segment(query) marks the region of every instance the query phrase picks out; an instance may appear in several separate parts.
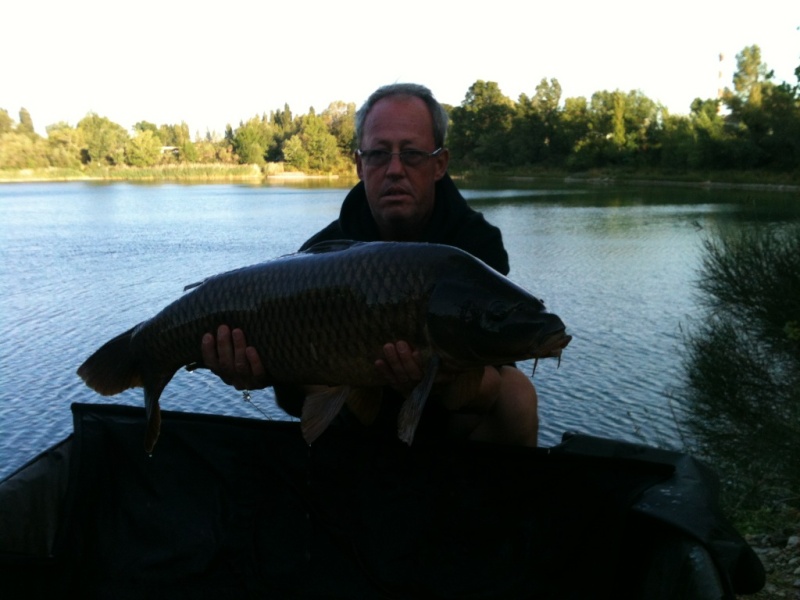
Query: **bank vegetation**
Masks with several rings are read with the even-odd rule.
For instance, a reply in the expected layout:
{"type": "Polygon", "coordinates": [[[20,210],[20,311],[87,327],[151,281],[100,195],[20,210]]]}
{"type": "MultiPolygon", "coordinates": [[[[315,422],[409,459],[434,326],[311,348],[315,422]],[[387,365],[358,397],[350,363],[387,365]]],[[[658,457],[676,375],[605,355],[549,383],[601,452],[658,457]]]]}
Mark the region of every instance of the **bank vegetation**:
{"type": "MultiPolygon", "coordinates": [[[[452,120],[447,142],[452,158],[452,171],[458,174],[486,173],[512,175],[631,179],[640,178],[690,182],[726,181],[743,182],[767,181],[787,185],[800,185],[800,65],[795,82],[778,82],[762,59],[758,45],[742,49],[731,84],[716,98],[695,98],[686,115],[675,115],[637,90],[598,91],[590,97],[563,97],[558,79],[542,79],[531,96],[522,93],[516,101],[505,96],[495,82],[478,80],[468,89],[460,106],[446,106],[452,120]]],[[[130,131],[96,113],[89,113],[74,126],[64,122],[47,125],[45,137],[35,133],[32,116],[22,107],[16,122],[5,109],[0,108],[0,181],[94,179],[167,180],[257,180],[286,173],[333,176],[354,174],[355,104],[336,100],[319,114],[312,108],[308,114],[295,115],[288,105],[226,127],[224,134],[191,132],[187,124],[135,123],[130,131]]]]}

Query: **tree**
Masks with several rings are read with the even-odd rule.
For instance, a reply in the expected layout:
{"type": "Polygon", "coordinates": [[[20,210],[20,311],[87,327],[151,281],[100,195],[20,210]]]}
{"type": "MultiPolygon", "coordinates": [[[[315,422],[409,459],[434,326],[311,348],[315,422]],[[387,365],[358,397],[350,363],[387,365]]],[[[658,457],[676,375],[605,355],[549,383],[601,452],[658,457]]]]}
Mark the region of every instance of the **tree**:
{"type": "Polygon", "coordinates": [[[514,104],[510,99],[503,95],[496,83],[478,80],[470,88],[460,106],[452,109],[452,126],[449,145],[454,157],[486,164],[504,164],[509,158],[509,138],[514,112],[514,104]]]}
{"type": "Polygon", "coordinates": [[[619,90],[611,91],[600,91],[593,94],[589,107],[589,133],[577,146],[577,161],[585,165],[599,166],[608,165],[642,165],[656,161],[656,154],[651,154],[651,150],[656,144],[659,124],[661,120],[661,110],[657,104],[636,90],[625,93],[619,90]]]}
{"type": "Polygon", "coordinates": [[[14,122],[8,113],[6,109],[0,109],[0,135],[10,132],[14,130],[14,122]]]}
{"type": "Polygon", "coordinates": [[[689,150],[687,163],[690,168],[720,168],[725,169],[735,167],[739,161],[737,157],[738,152],[734,132],[729,126],[724,117],[719,114],[719,103],[715,100],[703,100],[697,97],[691,104],[690,119],[694,141],[693,147],[689,150]]]}
{"type": "MultiPolygon", "coordinates": [[[[173,125],[162,124],[158,129],[158,136],[164,146],[172,147],[177,149],[177,159],[181,162],[196,162],[198,154],[191,139],[191,136],[188,125],[182,121],[179,125],[173,125]]],[[[142,125],[148,128],[150,124],[146,123],[142,125]]],[[[164,156],[171,156],[166,154],[164,156]]]]}
{"type": "MultiPolygon", "coordinates": [[[[737,69],[733,76],[733,90],[726,88],[723,93],[723,100],[730,111],[729,121],[731,130],[735,131],[739,160],[736,167],[757,167],[796,168],[800,159],[800,86],[786,83],[777,85],[773,82],[774,74],[761,59],[760,47],[754,45],[744,48],[737,56],[737,69]]],[[[800,80],[800,66],[796,72],[800,80]]]]}
{"type": "Polygon", "coordinates": [[[32,119],[30,114],[28,110],[22,107],[19,112],[19,125],[17,129],[17,132],[32,136],[36,135],[32,119]]]}
{"type": "MultiPolygon", "coordinates": [[[[766,87],[762,96],[763,134],[757,141],[765,154],[765,162],[770,166],[781,169],[796,169],[800,164],[800,85],[793,86],[785,83],[781,85],[766,87]]],[[[798,75],[800,80],[800,67],[798,67],[798,75]]]]}
{"type": "Polygon", "coordinates": [[[299,135],[295,135],[285,142],[283,149],[283,153],[286,164],[299,171],[306,171],[309,163],[309,156],[308,152],[304,147],[301,139],[299,135]]]}
{"type": "Polygon", "coordinates": [[[161,157],[162,144],[159,138],[153,131],[148,129],[140,131],[132,138],[127,143],[125,147],[125,155],[127,164],[136,167],[149,167],[158,163],[161,157]]]}
{"type": "Polygon", "coordinates": [[[137,132],[150,131],[155,135],[160,137],[159,133],[159,129],[157,125],[153,123],[145,121],[139,121],[133,126],[133,130],[137,132]]]}
{"type": "Polygon", "coordinates": [[[766,65],[761,62],[761,52],[759,46],[753,45],[743,49],[737,56],[737,69],[733,76],[734,91],[726,88],[723,93],[723,98],[733,112],[744,104],[748,104],[754,107],[760,107],[764,85],[774,77],[774,72],[768,69],[766,65]]]}
{"type": "Polygon", "coordinates": [[[231,143],[234,150],[242,164],[253,164],[264,165],[268,151],[276,146],[275,137],[275,128],[263,117],[253,117],[245,123],[241,123],[233,135],[231,143]]]}
{"type": "Polygon", "coordinates": [[[561,86],[555,78],[548,81],[544,77],[536,88],[536,94],[531,98],[524,94],[520,96],[516,109],[511,132],[510,146],[511,150],[509,158],[511,163],[520,164],[544,162],[549,160],[551,156],[551,146],[559,128],[560,117],[559,106],[561,95],[561,86]]]}
{"type": "Polygon", "coordinates": [[[695,144],[694,133],[691,122],[688,117],[681,115],[666,115],[663,122],[659,143],[660,149],[660,156],[659,163],[661,167],[672,169],[686,169],[689,164],[689,157],[695,144]]]}
{"type": "MultiPolygon", "coordinates": [[[[776,124],[781,131],[782,125],[773,121],[764,109],[764,100],[774,94],[776,85],[771,81],[774,74],[761,60],[761,50],[756,44],[743,49],[737,56],[737,69],[733,76],[733,90],[726,88],[723,93],[722,100],[731,112],[727,119],[731,131],[735,132],[737,148],[737,160],[734,166],[748,168],[766,166],[773,162],[769,149],[772,144],[771,138],[774,134],[776,124]]],[[[769,108],[776,108],[775,104],[769,108]]]]}
{"type": "Polygon", "coordinates": [[[590,132],[590,124],[588,102],[586,97],[579,97],[565,98],[564,107],[560,117],[560,131],[553,144],[555,150],[569,164],[579,144],[590,132]]]}
{"type": "Polygon", "coordinates": [[[64,122],[60,122],[46,127],[47,134],[48,152],[49,163],[54,167],[77,168],[81,167],[81,150],[85,147],[83,136],[81,131],[64,122]]]}
{"type": "Polygon", "coordinates": [[[104,165],[114,165],[123,164],[126,144],[129,137],[125,129],[105,117],[101,117],[94,113],[90,113],[78,123],[77,127],[82,133],[85,145],[82,158],[83,164],[92,163],[104,165]]]}
{"type": "Polygon", "coordinates": [[[337,144],[342,154],[348,156],[352,156],[356,149],[357,141],[355,138],[355,118],[356,108],[355,103],[345,103],[341,101],[337,101],[330,104],[321,116],[329,132],[336,138],[337,144]]]}
{"type": "Polygon", "coordinates": [[[316,115],[312,112],[302,118],[299,133],[289,139],[284,146],[284,158],[287,164],[298,170],[309,170],[319,172],[330,172],[338,168],[341,160],[341,155],[336,138],[328,130],[322,117],[316,115]]]}
{"type": "Polygon", "coordinates": [[[0,168],[22,169],[45,168],[49,166],[45,142],[38,136],[34,137],[14,130],[0,136],[0,168]]]}

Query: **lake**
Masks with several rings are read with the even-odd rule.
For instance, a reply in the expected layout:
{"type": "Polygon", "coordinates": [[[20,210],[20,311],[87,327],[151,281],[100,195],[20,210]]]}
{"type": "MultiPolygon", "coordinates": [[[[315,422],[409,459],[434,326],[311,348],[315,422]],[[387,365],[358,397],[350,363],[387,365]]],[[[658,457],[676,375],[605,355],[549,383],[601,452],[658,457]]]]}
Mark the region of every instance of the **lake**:
{"type": "MultiPolygon", "coordinates": [[[[142,406],[142,390],[131,390],[107,399],[88,389],[74,373],[83,360],[105,341],[149,317],[180,295],[184,286],[216,273],[288,253],[336,217],[347,186],[313,182],[282,185],[195,185],[74,182],[0,185],[0,253],[0,477],[6,476],[71,431],[71,402],[107,402],[142,406]]],[[[561,316],[574,338],[561,360],[540,361],[534,376],[540,398],[540,445],[552,446],[569,430],[681,450],[685,438],[677,419],[684,411],[674,390],[682,384],[682,333],[702,316],[694,287],[703,239],[720,226],[743,227],[755,222],[784,222],[800,219],[800,199],[795,192],[774,193],[668,187],[598,186],[539,181],[460,182],[459,186],[470,204],[503,230],[511,264],[511,278],[544,300],[549,309],[561,316]]],[[[162,395],[162,409],[277,419],[288,418],[274,404],[271,390],[253,392],[251,404],[207,371],[180,371],[162,395]]],[[[520,364],[530,374],[533,364],[520,364]]]]}

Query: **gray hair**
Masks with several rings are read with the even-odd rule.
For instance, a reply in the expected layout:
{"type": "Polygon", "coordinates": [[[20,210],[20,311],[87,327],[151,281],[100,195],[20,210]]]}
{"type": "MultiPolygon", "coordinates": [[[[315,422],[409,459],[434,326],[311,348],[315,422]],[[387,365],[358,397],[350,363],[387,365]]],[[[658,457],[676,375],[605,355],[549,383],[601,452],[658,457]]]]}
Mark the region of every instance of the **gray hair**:
{"type": "Polygon", "coordinates": [[[387,97],[415,97],[421,99],[427,106],[433,121],[433,135],[436,148],[443,147],[448,125],[448,115],[444,108],[435,98],[430,90],[422,85],[410,83],[396,83],[383,86],[374,91],[357,112],[355,120],[357,142],[360,147],[363,138],[364,126],[367,115],[378,101],[387,97]]]}

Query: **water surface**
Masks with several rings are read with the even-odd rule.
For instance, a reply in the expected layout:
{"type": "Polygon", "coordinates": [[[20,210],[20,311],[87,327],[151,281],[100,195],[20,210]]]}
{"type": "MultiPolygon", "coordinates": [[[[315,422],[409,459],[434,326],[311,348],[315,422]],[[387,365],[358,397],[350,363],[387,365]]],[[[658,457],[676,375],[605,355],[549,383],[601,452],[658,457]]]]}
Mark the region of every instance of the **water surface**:
{"type": "MultiPolygon", "coordinates": [[[[304,240],[335,218],[346,191],[343,187],[51,183],[0,185],[0,254],[0,478],[71,432],[71,402],[109,402],[141,406],[141,389],[105,399],[86,387],[75,374],[76,367],[103,342],[153,314],[180,295],[184,286],[211,274],[293,252],[304,240]]],[[[558,369],[556,361],[541,361],[534,377],[540,395],[541,445],[555,445],[566,429],[679,449],[683,444],[675,416],[682,410],[670,392],[681,378],[682,331],[699,314],[693,288],[702,237],[720,223],[739,227],[753,221],[798,219],[796,196],[658,188],[593,188],[544,183],[507,181],[488,184],[460,184],[469,202],[502,230],[511,261],[511,278],[532,291],[563,319],[574,337],[558,369]]],[[[163,409],[278,419],[287,418],[274,404],[270,389],[253,393],[253,404],[206,371],[179,372],[162,397],[163,409]]],[[[530,373],[533,364],[520,365],[530,373]]]]}

